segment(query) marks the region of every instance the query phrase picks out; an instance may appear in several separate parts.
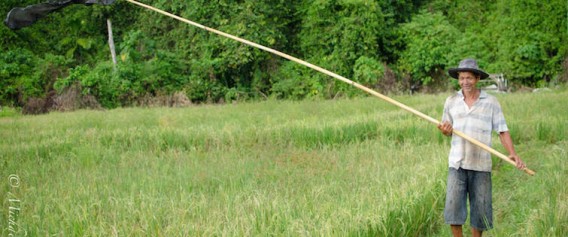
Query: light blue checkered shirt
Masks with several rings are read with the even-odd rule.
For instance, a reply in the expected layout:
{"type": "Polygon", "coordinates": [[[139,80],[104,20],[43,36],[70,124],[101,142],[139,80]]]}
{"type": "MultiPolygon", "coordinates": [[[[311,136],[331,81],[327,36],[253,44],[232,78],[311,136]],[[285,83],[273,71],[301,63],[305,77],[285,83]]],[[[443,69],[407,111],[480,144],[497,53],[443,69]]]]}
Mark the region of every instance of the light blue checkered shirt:
{"type": "MultiPolygon", "coordinates": [[[[447,98],[445,102],[442,121],[448,121],[452,124],[454,129],[458,130],[475,139],[491,147],[492,131],[501,132],[509,131],[500,105],[496,98],[481,90],[479,98],[470,109],[466,104],[461,90],[454,95],[447,98]]],[[[451,147],[449,155],[449,166],[456,169],[460,168],[464,169],[490,172],[492,168],[491,154],[475,145],[454,134],[452,136],[451,147]]]]}

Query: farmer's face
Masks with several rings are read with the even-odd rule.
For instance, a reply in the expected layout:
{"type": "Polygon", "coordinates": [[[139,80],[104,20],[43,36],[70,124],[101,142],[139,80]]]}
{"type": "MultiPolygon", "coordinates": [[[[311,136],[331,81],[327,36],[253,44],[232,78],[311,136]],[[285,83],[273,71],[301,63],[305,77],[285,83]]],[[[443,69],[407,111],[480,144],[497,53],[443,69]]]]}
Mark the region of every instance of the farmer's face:
{"type": "Polygon", "coordinates": [[[479,77],[478,77],[474,74],[470,72],[459,72],[459,76],[458,78],[460,87],[461,87],[464,92],[473,92],[475,89],[476,91],[476,85],[479,80],[479,77]]]}

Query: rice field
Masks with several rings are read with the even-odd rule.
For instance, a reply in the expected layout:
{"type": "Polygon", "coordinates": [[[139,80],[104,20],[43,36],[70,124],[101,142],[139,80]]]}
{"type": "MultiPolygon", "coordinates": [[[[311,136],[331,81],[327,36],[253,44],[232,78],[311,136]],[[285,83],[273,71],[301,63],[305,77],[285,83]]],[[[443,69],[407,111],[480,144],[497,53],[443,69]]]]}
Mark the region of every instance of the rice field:
{"type": "MultiPolygon", "coordinates": [[[[218,236],[450,236],[449,227],[443,223],[443,214],[449,138],[442,136],[434,125],[376,98],[357,98],[326,101],[268,101],[238,104],[193,106],[188,108],[126,108],[103,111],[86,110],[37,116],[21,116],[5,107],[0,114],[0,184],[2,198],[0,225],[2,236],[218,236]]],[[[494,228],[484,236],[568,236],[568,138],[568,90],[541,93],[498,94],[518,153],[537,174],[531,177],[494,157],[494,228]]],[[[437,119],[440,119],[444,101],[448,94],[435,95],[399,96],[393,98],[437,119]]],[[[504,151],[495,135],[494,148],[504,151]]],[[[464,234],[469,234],[467,225],[464,234]]]]}

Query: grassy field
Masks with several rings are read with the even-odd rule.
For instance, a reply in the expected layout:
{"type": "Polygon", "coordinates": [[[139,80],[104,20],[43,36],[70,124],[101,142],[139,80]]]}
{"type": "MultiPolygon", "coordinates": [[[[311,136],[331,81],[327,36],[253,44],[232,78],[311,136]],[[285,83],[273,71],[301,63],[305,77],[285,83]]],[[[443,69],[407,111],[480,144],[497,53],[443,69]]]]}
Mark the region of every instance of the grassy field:
{"type": "MultiPolygon", "coordinates": [[[[82,111],[34,116],[21,116],[9,111],[0,113],[0,185],[3,198],[0,223],[2,237],[10,234],[34,236],[450,236],[449,228],[443,224],[443,208],[449,138],[443,137],[434,125],[376,98],[360,98],[348,100],[291,102],[274,101],[218,106],[209,105],[186,108],[128,108],[103,111],[82,111]]],[[[567,90],[543,93],[497,94],[503,107],[518,153],[537,174],[533,178],[494,157],[494,194],[495,228],[485,236],[568,236],[568,121],[567,90]]],[[[435,118],[440,118],[444,100],[448,94],[394,97],[400,101],[435,118]]],[[[504,151],[495,136],[494,148],[504,151]]]]}

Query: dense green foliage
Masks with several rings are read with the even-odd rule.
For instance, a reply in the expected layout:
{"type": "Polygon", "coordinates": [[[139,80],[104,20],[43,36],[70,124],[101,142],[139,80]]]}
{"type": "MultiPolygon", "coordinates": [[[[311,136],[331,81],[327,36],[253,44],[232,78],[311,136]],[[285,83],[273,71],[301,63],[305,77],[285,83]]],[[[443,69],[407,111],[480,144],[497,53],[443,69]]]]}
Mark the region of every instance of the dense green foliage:
{"type": "MultiPolygon", "coordinates": [[[[109,110],[84,110],[35,116],[22,116],[11,111],[0,110],[0,193],[3,201],[0,210],[0,236],[31,236],[451,236],[449,227],[443,223],[443,209],[450,138],[442,135],[434,125],[376,98],[356,98],[352,99],[289,101],[270,100],[252,103],[194,106],[183,108],[120,108],[109,110]]],[[[495,228],[486,234],[490,236],[537,236],[568,237],[568,113],[564,112],[568,90],[538,93],[513,93],[496,95],[503,106],[518,154],[537,175],[531,177],[495,156],[493,168],[493,201],[495,228]]],[[[440,118],[446,93],[434,95],[398,96],[394,98],[435,118],[440,118]]],[[[501,152],[505,151],[496,135],[492,146],[501,152]]]]}
{"type": "MultiPolygon", "coordinates": [[[[186,1],[146,0],[145,3],[202,24],[297,57],[384,92],[404,92],[413,84],[435,89],[448,89],[451,84],[445,71],[466,57],[475,57],[489,73],[503,73],[513,83],[520,86],[545,86],[567,80],[560,77],[568,52],[568,3],[563,0],[544,1],[526,0],[481,2],[477,1],[417,0],[394,1],[388,0],[300,0],[186,1]]],[[[300,99],[313,97],[326,98],[357,95],[361,93],[329,77],[271,54],[183,23],[124,1],[119,0],[110,6],[94,6],[74,5],[52,14],[29,27],[16,31],[0,26],[0,104],[22,106],[32,97],[46,97],[73,85],[79,85],[83,94],[93,96],[105,107],[133,105],[142,98],[182,92],[193,102],[212,102],[266,98],[300,99]],[[112,20],[114,38],[118,55],[118,66],[112,66],[107,39],[106,19],[112,20]]],[[[0,3],[0,12],[8,12],[11,8],[35,4],[37,0],[5,0],[0,3]]]]}

